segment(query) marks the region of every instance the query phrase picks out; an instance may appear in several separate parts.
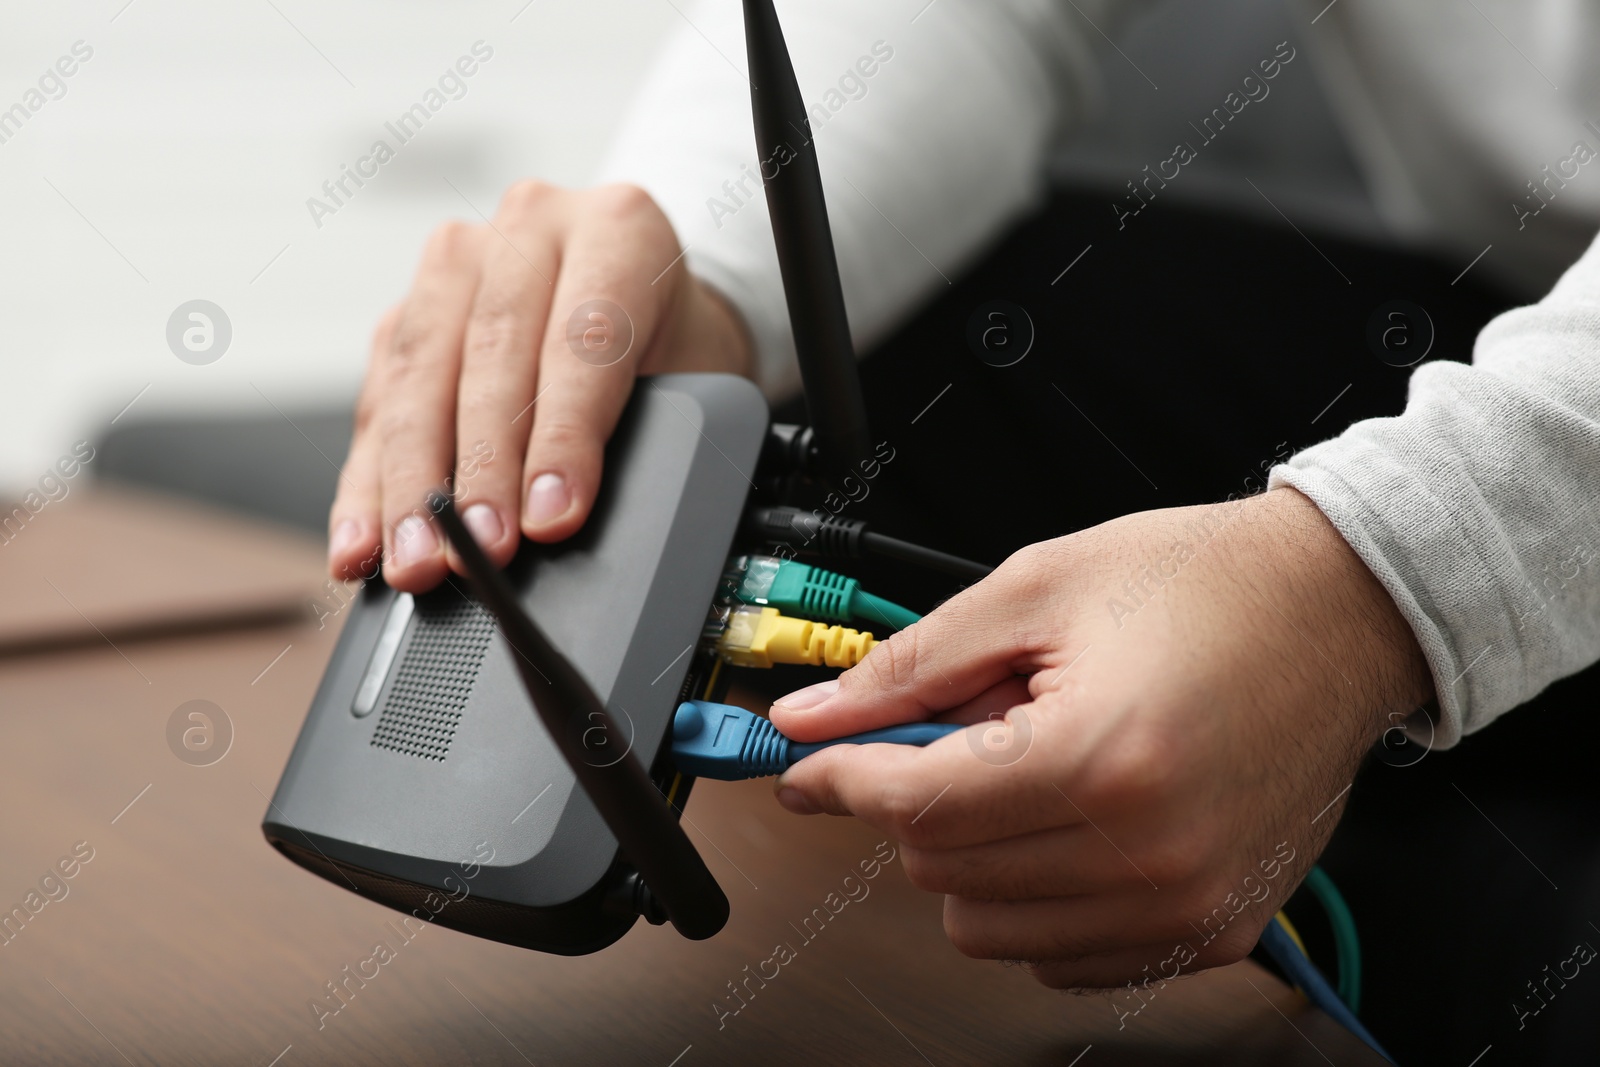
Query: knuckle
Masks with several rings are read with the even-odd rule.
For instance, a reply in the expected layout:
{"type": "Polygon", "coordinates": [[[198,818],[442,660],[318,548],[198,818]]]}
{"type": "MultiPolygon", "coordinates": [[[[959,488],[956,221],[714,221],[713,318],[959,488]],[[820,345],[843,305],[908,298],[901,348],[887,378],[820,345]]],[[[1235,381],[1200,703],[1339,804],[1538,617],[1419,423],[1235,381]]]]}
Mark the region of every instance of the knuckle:
{"type": "Polygon", "coordinates": [[[637,218],[641,215],[661,215],[660,209],[649,193],[639,186],[629,183],[617,183],[601,187],[593,191],[592,202],[597,211],[611,218],[624,220],[637,218]]]}
{"type": "Polygon", "coordinates": [[[1010,554],[996,570],[1010,579],[1031,579],[1041,567],[1048,557],[1048,542],[1035,542],[1023,546],[1010,554]]]}
{"type": "Polygon", "coordinates": [[[964,955],[976,959],[997,959],[1010,958],[1018,954],[1014,951],[1008,952],[974,909],[962,902],[959,898],[947,897],[943,920],[946,937],[955,948],[964,955]]]}
{"type": "Polygon", "coordinates": [[[403,304],[397,303],[386,310],[380,317],[373,330],[370,341],[370,348],[374,351],[381,351],[386,348],[402,316],[403,310],[403,304]]]}
{"type": "Polygon", "coordinates": [[[1151,879],[1160,885],[1182,884],[1202,873],[1211,854],[1210,835],[1201,829],[1193,833],[1171,834],[1157,846],[1140,855],[1140,864],[1151,879]]]}
{"type": "Polygon", "coordinates": [[[553,455],[570,456],[596,450],[601,446],[600,437],[595,428],[567,416],[547,416],[542,419],[536,419],[529,451],[531,455],[536,452],[545,457],[553,455]]]}
{"type": "Polygon", "coordinates": [[[447,266],[455,266],[471,259],[476,250],[475,228],[462,220],[449,220],[438,226],[428,238],[424,254],[425,260],[447,266]]]}
{"type": "Polygon", "coordinates": [[[420,465],[416,462],[417,449],[412,447],[424,439],[426,428],[421,412],[410,406],[393,404],[384,407],[377,415],[376,422],[383,444],[383,466],[386,472],[405,472],[411,467],[420,465]]]}
{"type": "Polygon", "coordinates": [[[352,442],[360,440],[363,434],[373,428],[382,403],[386,370],[391,365],[395,336],[402,318],[402,305],[395,305],[383,314],[373,332],[368,363],[363,381],[357,396],[353,417],[352,442]]]}
{"type": "Polygon", "coordinates": [[[1175,734],[1153,728],[1136,728],[1128,731],[1113,752],[1106,754],[1098,784],[1109,800],[1116,803],[1149,803],[1165,796],[1175,787],[1177,777],[1183,767],[1184,755],[1181,742],[1175,734]]]}
{"type": "Polygon", "coordinates": [[[359,440],[376,428],[378,422],[380,406],[377,390],[369,380],[367,387],[363,388],[358,397],[354,413],[352,441],[359,440]]]}
{"type": "Polygon", "coordinates": [[[1252,923],[1244,922],[1231,927],[1211,943],[1206,966],[1223,966],[1239,962],[1248,956],[1258,941],[1261,931],[1260,927],[1252,923]]]}
{"type": "MultiPolygon", "coordinates": [[[[1230,909],[1227,903],[1233,890],[1224,877],[1199,877],[1193,881],[1194,888],[1187,898],[1183,914],[1190,917],[1196,931],[1213,946],[1225,940],[1240,936],[1241,929],[1249,928],[1250,920],[1243,910],[1236,912],[1230,909]]],[[[1254,945],[1255,938],[1246,934],[1249,940],[1249,947],[1254,945]]]]}
{"type": "Polygon", "coordinates": [[[918,658],[918,627],[912,627],[895,633],[886,641],[878,643],[855,669],[847,672],[841,677],[852,680],[858,670],[864,675],[857,684],[865,683],[872,687],[887,687],[897,689],[911,685],[915,680],[918,658]]]}
{"type": "Polygon", "coordinates": [[[1178,896],[1181,912],[1187,916],[1191,916],[1196,924],[1203,925],[1210,920],[1214,929],[1207,930],[1208,934],[1218,932],[1223,928],[1214,925],[1228,914],[1222,904],[1230,888],[1222,878],[1203,876],[1192,878],[1186,885],[1181,887],[1178,896]]]}
{"type": "Polygon", "coordinates": [[[907,878],[915,888],[932,893],[945,893],[953,890],[952,880],[947,867],[935,853],[912,847],[901,847],[901,858],[907,878]]]}
{"type": "Polygon", "coordinates": [[[1067,549],[1062,538],[1028,544],[1012,553],[996,569],[991,578],[1001,581],[1012,595],[1024,600],[1055,599],[1061,595],[1060,582],[1061,573],[1067,564],[1067,549]]]}
{"type": "MultiPolygon", "coordinates": [[[[464,377],[458,384],[455,399],[455,440],[459,461],[468,462],[473,447],[489,439],[503,447],[508,444],[519,449],[522,439],[515,433],[526,426],[526,418],[517,423],[507,424],[509,416],[504,414],[505,386],[493,380],[485,381],[480,374],[464,377]]],[[[478,471],[488,466],[487,462],[480,459],[470,465],[469,471],[478,471]]]]}
{"type": "Polygon", "coordinates": [[[469,359],[499,355],[508,351],[520,333],[518,309],[512,301],[502,296],[486,293],[480,297],[469,316],[463,349],[463,357],[469,359]]]}
{"type": "Polygon", "coordinates": [[[1122,947],[1120,937],[1112,932],[1087,929],[1057,927],[1043,930],[1035,934],[1036,948],[1046,959],[1076,962],[1098,955],[1110,953],[1122,947]]]}
{"type": "Polygon", "coordinates": [[[885,783],[880,787],[876,806],[883,823],[896,839],[916,847],[925,847],[928,843],[926,830],[918,824],[918,818],[922,811],[922,802],[911,787],[901,783],[885,783]]]}
{"type": "Polygon", "coordinates": [[[1032,542],[1015,550],[1003,560],[997,570],[1015,571],[1024,573],[1032,569],[1031,565],[1037,563],[1043,553],[1045,542],[1032,542]]]}
{"type": "Polygon", "coordinates": [[[508,221],[521,221],[548,209],[560,192],[559,188],[549,183],[535,179],[522,179],[510,185],[501,199],[500,214],[508,221]]]}
{"type": "Polygon", "coordinates": [[[420,322],[414,317],[407,317],[400,322],[395,330],[390,350],[390,360],[391,372],[398,378],[402,380],[416,369],[430,351],[435,331],[426,323],[420,322]]]}

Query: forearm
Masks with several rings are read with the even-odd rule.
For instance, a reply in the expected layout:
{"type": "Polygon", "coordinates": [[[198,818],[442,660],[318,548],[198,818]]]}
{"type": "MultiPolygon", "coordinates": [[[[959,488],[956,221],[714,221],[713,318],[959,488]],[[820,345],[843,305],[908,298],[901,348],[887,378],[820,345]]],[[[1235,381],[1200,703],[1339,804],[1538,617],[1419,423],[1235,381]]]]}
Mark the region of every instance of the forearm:
{"type": "Polygon", "coordinates": [[[1600,250],[1593,246],[1544,302],[1501,315],[1479,336],[1472,367],[1447,362],[1429,363],[1414,374],[1407,409],[1401,417],[1358,422],[1338,438],[1301,453],[1273,472],[1273,484],[1291,484],[1314,500],[1387,589],[1428,657],[1442,714],[1436,742],[1446,746],[1600,657],[1600,515],[1593,506],[1600,495],[1600,250]]]}
{"type": "MultiPolygon", "coordinates": [[[[858,350],[872,344],[928,294],[944,287],[1005,223],[1031,206],[1042,187],[1045,157],[1061,130],[1076,119],[1090,93],[1089,23],[1069,5],[1045,0],[995,0],[983,4],[947,0],[918,15],[921,4],[868,5],[839,0],[813,0],[781,10],[802,93],[811,111],[849,314],[858,350]]],[[[731,67],[743,69],[744,51],[738,5],[722,1],[685,7],[687,19],[650,75],[601,177],[643,184],[671,218],[694,272],[725,294],[746,319],[757,351],[757,378],[772,396],[792,391],[798,380],[751,127],[748,88],[731,67]]],[[[1078,5],[1108,27],[1107,9],[1130,5],[1102,0],[1078,5]]]]}

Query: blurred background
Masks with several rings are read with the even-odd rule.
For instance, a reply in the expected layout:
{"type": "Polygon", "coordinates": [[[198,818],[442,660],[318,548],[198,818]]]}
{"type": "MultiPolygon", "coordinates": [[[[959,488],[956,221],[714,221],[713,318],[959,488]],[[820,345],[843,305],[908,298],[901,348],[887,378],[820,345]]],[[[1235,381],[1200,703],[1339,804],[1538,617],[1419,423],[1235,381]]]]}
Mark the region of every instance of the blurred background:
{"type": "MultiPolygon", "coordinates": [[[[588,179],[656,41],[680,19],[669,4],[634,0],[430,3],[363,0],[329,5],[277,0],[222,5],[191,0],[69,0],[12,8],[0,39],[0,98],[7,107],[77,40],[93,48],[61,97],[50,101],[0,147],[0,215],[9,254],[0,258],[5,418],[0,420],[0,485],[13,492],[31,483],[78,439],[102,440],[113,430],[184,418],[278,425],[298,439],[280,416],[347,411],[363,373],[368,333],[380,312],[401,296],[427,233],[443,219],[493,213],[502,188],[522,175],[579,185],[588,179]],[[315,226],[305,201],[366,151],[383,130],[479,39],[495,50],[466,87],[345,206],[315,226]],[[234,335],[225,357],[205,367],[182,364],[165,343],[168,315],[191,298],[209,300],[226,311],[234,335]]],[[[324,448],[340,434],[315,417],[306,430],[324,448]]],[[[332,470],[311,479],[331,489],[332,470]]]]}
{"type": "MultiPolygon", "coordinates": [[[[667,0],[473,0],[452,4],[358,0],[328,6],[276,0],[219,5],[190,0],[72,0],[14,10],[0,39],[0,65],[12,75],[0,103],[7,107],[79,40],[94,52],[53,98],[0,146],[0,213],[10,254],[0,258],[1,374],[9,404],[0,425],[0,491],[17,497],[79,439],[106,445],[90,468],[96,476],[146,482],[319,532],[348,436],[348,414],[365,365],[368,333],[382,310],[402,295],[427,233],[444,219],[491,215],[503,189],[522,176],[579,186],[589,182],[658,42],[685,28],[692,6],[667,0]],[[479,39],[494,51],[466,87],[335,213],[314,220],[306,201],[365,152],[391,122],[479,39]],[[181,363],[168,348],[166,322],[179,305],[201,298],[222,308],[233,331],[225,356],[206,366],[181,363]]],[[[1117,35],[1128,62],[1108,51],[1099,118],[1063,150],[1057,166],[1063,184],[1118,189],[1183,122],[1192,101],[1217,99],[1257,59],[1261,41],[1291,37],[1290,17],[1278,0],[1161,4],[1117,35]],[[1165,92],[1154,93],[1137,68],[1161,70],[1165,92]]],[[[1329,224],[1347,235],[1377,234],[1378,222],[1310,69],[1274,88],[1278,101],[1220,142],[1170,195],[1245,214],[1271,213],[1237,176],[1248,169],[1302,225],[1329,224]]],[[[729,93],[748,92],[738,73],[726,67],[729,93]]]]}

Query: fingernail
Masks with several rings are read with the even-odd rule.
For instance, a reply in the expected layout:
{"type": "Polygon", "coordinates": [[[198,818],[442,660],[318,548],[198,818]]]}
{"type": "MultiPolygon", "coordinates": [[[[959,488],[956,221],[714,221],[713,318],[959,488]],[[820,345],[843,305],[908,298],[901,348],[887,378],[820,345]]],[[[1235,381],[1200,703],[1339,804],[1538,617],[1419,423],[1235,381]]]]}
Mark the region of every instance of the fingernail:
{"type": "Polygon", "coordinates": [[[820,813],[820,809],[815,806],[801,791],[793,787],[783,787],[776,793],[776,798],[780,805],[792,813],[800,815],[812,815],[820,813]]]}
{"type": "Polygon", "coordinates": [[[402,568],[424,562],[438,552],[438,542],[429,524],[420,517],[413,514],[401,521],[394,530],[394,560],[402,568]]]}
{"type": "Polygon", "coordinates": [[[838,679],[830,679],[807,687],[780,698],[774,702],[774,706],[781,706],[790,710],[803,711],[812,710],[830,698],[837,692],[840,683],[838,679]]]}
{"type": "Polygon", "coordinates": [[[330,538],[329,549],[329,559],[335,559],[354,546],[358,542],[360,535],[360,525],[356,520],[350,519],[341,520],[336,526],[330,538]]]}
{"type": "Polygon", "coordinates": [[[527,521],[534,526],[542,525],[563,515],[570,506],[571,496],[564,479],[559,474],[548,472],[537,476],[529,486],[525,515],[527,521]]]}
{"type": "Polygon", "coordinates": [[[497,543],[503,535],[504,528],[495,510],[485,503],[478,503],[468,507],[462,516],[463,522],[470,530],[480,545],[487,546],[497,543]]]}

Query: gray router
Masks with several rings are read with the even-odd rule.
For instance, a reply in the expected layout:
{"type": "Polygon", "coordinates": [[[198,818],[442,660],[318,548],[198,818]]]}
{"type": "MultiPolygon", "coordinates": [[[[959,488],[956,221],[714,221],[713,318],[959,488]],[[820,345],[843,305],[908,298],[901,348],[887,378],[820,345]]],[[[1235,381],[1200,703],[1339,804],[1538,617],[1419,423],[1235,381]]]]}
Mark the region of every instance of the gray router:
{"type": "Polygon", "coordinates": [[[771,0],[744,0],[758,158],[770,158],[780,145],[793,159],[765,184],[812,427],[770,426],[764,399],[750,382],[729,375],[675,375],[639,380],[607,451],[603,491],[581,533],[558,546],[525,544],[503,573],[489,565],[441,493],[428,502],[471,574],[422,595],[398,594],[378,580],[366,585],[353,607],[262,825],[268,841],[291,860],[329,880],[417,918],[511,944],[562,954],[594,952],[620,938],[641,914],[694,938],[710,937],[727,921],[728,902],[676,820],[693,783],[663,756],[673,713],[684,698],[718,698],[712,657],[698,647],[702,628],[754,485],[786,483],[768,473],[837,476],[871,454],[865,415],[815,153],[805,110],[771,0]]]}

